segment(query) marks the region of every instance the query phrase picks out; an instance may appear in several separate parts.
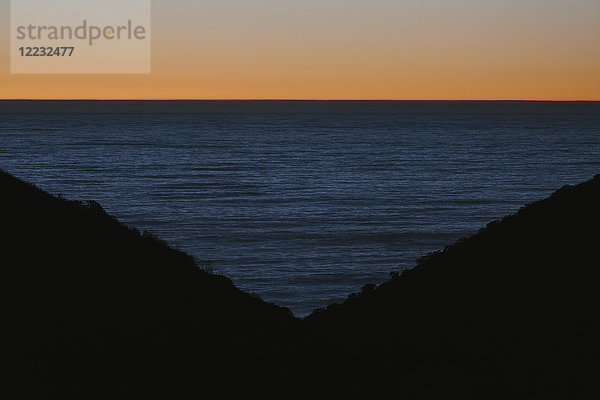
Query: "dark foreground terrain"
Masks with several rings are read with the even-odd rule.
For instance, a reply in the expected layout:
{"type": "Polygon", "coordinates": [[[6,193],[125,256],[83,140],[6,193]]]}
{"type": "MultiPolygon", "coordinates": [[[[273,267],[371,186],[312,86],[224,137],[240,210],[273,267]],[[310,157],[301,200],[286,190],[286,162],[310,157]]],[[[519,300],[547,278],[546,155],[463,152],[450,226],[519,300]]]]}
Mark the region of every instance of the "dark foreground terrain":
{"type": "Polygon", "coordinates": [[[7,334],[5,363],[12,373],[8,380],[17,390],[17,398],[121,398],[125,397],[220,398],[228,394],[247,396],[275,394],[285,399],[303,393],[318,398],[334,392],[334,397],[390,391],[386,398],[600,398],[600,275],[598,257],[600,233],[600,176],[576,186],[562,188],[548,198],[525,207],[516,214],[490,224],[475,235],[421,259],[415,269],[395,275],[378,287],[366,285],[360,294],[351,295],[344,304],[333,305],[299,321],[286,310],[238,290],[227,278],[201,270],[190,256],[172,249],[156,238],[127,227],[106,214],[97,203],[68,201],[51,195],[0,171],[0,260],[5,295],[4,330],[7,334]]]}

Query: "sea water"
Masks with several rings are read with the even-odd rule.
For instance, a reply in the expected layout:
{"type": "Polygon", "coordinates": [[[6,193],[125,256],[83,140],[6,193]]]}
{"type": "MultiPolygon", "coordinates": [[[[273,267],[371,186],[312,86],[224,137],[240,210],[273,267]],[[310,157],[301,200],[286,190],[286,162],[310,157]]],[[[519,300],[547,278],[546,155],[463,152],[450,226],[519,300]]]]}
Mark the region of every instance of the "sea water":
{"type": "Polygon", "coordinates": [[[299,317],[343,299],[368,283],[383,283],[391,272],[413,267],[417,258],[476,232],[490,221],[516,211],[525,204],[543,198],[565,184],[576,184],[600,172],[600,103],[425,102],[4,102],[0,102],[0,169],[69,199],[94,199],[126,225],[151,232],[232,279],[238,287],[291,310],[299,317]]]}

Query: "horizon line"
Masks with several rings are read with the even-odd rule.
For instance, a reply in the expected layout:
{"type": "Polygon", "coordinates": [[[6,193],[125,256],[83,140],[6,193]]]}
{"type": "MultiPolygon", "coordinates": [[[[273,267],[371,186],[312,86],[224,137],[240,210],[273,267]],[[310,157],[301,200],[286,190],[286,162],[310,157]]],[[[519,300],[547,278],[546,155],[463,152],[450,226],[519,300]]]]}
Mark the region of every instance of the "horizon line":
{"type": "Polygon", "coordinates": [[[253,99],[234,98],[228,99],[192,99],[182,98],[162,99],[158,98],[154,99],[129,98],[125,99],[99,99],[74,98],[70,99],[58,98],[20,98],[4,99],[0,98],[0,101],[94,101],[99,102],[103,101],[112,102],[118,101],[157,102],[163,101],[168,102],[182,102],[186,101],[193,102],[199,102],[204,101],[209,102],[256,102],[260,101],[275,102],[282,102],[286,101],[293,102],[591,102],[600,102],[600,98],[596,100],[582,99],[559,100],[557,99],[325,99],[267,98],[263,99],[259,98],[253,99]]]}

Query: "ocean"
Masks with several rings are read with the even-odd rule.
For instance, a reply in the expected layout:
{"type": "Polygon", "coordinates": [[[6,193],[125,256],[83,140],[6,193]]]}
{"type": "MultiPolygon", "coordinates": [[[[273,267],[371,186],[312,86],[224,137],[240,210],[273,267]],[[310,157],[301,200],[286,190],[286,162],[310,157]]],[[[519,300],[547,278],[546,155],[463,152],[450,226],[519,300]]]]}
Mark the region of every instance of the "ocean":
{"type": "Polygon", "coordinates": [[[296,316],[305,316],[315,309],[339,302],[368,283],[381,284],[391,272],[414,267],[417,258],[471,235],[491,221],[517,211],[523,205],[543,198],[565,184],[575,184],[600,173],[600,102],[351,102],[243,101],[165,102],[27,102],[0,101],[0,168],[51,193],[78,200],[96,199],[108,212],[127,225],[153,233],[230,278],[240,288],[273,303],[290,308],[296,316]]]}

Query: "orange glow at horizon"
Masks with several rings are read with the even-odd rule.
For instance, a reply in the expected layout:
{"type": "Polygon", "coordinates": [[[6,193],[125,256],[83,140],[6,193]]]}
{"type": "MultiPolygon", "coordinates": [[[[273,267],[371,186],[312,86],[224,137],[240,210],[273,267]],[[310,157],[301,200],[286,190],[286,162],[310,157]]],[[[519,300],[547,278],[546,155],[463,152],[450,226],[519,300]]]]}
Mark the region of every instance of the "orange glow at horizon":
{"type": "MultiPolygon", "coordinates": [[[[600,3],[590,0],[563,2],[556,0],[493,0],[485,5],[473,0],[457,0],[453,7],[440,0],[408,0],[400,5],[384,0],[374,0],[372,9],[360,2],[333,0],[325,7],[315,0],[307,0],[304,8],[287,1],[262,0],[262,7],[244,8],[238,0],[225,0],[217,5],[198,4],[187,0],[158,1],[154,3],[152,30],[152,73],[145,75],[31,75],[9,74],[8,35],[0,36],[0,99],[202,99],[223,100],[228,99],[397,100],[600,100],[600,3]]],[[[0,28],[8,34],[8,1],[0,0],[0,28]]]]}

